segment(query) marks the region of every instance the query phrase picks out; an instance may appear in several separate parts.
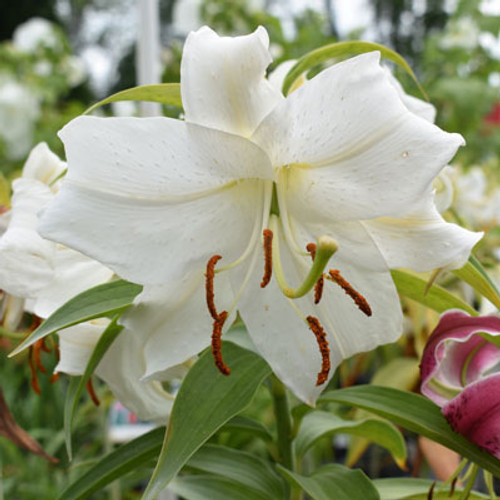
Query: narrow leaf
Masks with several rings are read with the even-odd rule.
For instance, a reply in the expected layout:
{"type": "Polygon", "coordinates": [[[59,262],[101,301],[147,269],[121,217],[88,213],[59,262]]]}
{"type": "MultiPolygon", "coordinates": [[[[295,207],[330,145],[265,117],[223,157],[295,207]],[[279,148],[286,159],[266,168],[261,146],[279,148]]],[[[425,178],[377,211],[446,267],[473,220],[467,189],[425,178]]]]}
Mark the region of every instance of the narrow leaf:
{"type": "Polygon", "coordinates": [[[318,469],[309,477],[303,476],[278,466],[279,472],[292,484],[301,488],[314,500],[360,500],[379,500],[380,496],[370,480],[360,469],[350,469],[339,464],[329,464],[318,469]]]}
{"type": "Polygon", "coordinates": [[[142,286],[123,280],[118,280],[99,285],[83,292],[68,301],[58,309],[35,330],[11,353],[9,357],[16,355],[42,338],[57,331],[82,322],[101,317],[114,315],[123,311],[132,305],[134,299],[142,290],[142,286]]]}
{"type": "Polygon", "coordinates": [[[312,51],[298,59],[297,63],[290,69],[283,83],[283,94],[287,95],[295,82],[302,74],[319,65],[335,58],[344,58],[369,52],[375,51],[379,51],[383,57],[395,63],[406,71],[410,76],[426,100],[428,100],[427,96],[411,68],[402,56],[387,47],[376,43],[360,41],[347,41],[330,44],[312,51]]]}
{"type": "Polygon", "coordinates": [[[174,106],[182,108],[182,102],[180,88],[180,84],[176,83],[166,83],[164,84],[156,84],[139,86],[124,90],[114,94],[96,103],[86,110],[83,114],[88,114],[102,106],[113,102],[126,101],[142,101],[157,102],[166,105],[174,106]]]}
{"type": "Polygon", "coordinates": [[[398,291],[402,295],[418,302],[440,313],[450,309],[461,309],[472,315],[478,316],[478,312],[465,302],[445,289],[437,285],[432,285],[425,294],[426,280],[410,272],[398,270],[392,270],[391,274],[398,291]]]}
{"type": "Polygon", "coordinates": [[[226,447],[213,445],[205,445],[197,451],[189,461],[187,465],[193,468],[229,479],[240,485],[240,489],[250,488],[259,492],[261,500],[278,500],[284,498],[284,494],[283,481],[273,470],[270,463],[255,455],[242,451],[226,447]]]}
{"type": "Polygon", "coordinates": [[[346,420],[332,413],[321,411],[313,411],[304,417],[295,440],[297,455],[302,456],[318,440],[336,433],[345,433],[363,437],[388,449],[392,454],[394,459],[400,468],[404,469],[407,456],[405,443],[403,437],[396,427],[387,421],[373,418],[358,420],[346,420]]]}
{"type": "Polygon", "coordinates": [[[248,487],[244,487],[236,481],[226,478],[217,476],[201,475],[180,476],[173,480],[168,489],[172,491],[177,495],[185,500],[206,500],[210,499],[223,500],[262,500],[261,492],[248,487]]]}
{"type": "Polygon", "coordinates": [[[453,271],[455,275],[473,287],[475,290],[486,298],[500,310],[500,293],[496,286],[489,277],[481,264],[475,257],[471,256],[465,266],[460,269],[453,271]]]}
{"type": "Polygon", "coordinates": [[[84,373],[81,377],[72,377],[65,400],[64,417],[64,424],[66,447],[70,462],[72,458],[71,436],[73,419],[79,399],[88,381],[106,352],[123,328],[123,327],[117,324],[118,315],[112,321],[102,334],[97,343],[89,360],[84,373]]]}
{"type": "Polygon", "coordinates": [[[272,372],[265,361],[256,354],[226,341],[224,347],[224,357],[233,372],[228,376],[222,375],[215,367],[211,351],[207,350],[190,370],[184,380],[174,402],[168,428],[159,461],[143,498],[147,500],[152,500],[160,493],[195,452],[219,429],[229,420],[248,406],[261,383],[272,372]]]}
{"type": "Polygon", "coordinates": [[[130,472],[142,467],[148,460],[156,458],[160,451],[165,428],[161,427],[153,430],[139,437],[120,447],[111,453],[105,456],[96,464],[72,484],[67,487],[60,496],[58,500],[70,500],[85,499],[89,498],[91,494],[103,488],[114,480],[119,478],[130,472]]]}
{"type": "Polygon", "coordinates": [[[470,442],[460,435],[452,431],[441,412],[439,407],[423,396],[391,388],[365,385],[327,392],[321,397],[321,402],[335,402],[365,409],[409,430],[433,440],[457,452],[498,477],[500,477],[500,461],[470,442]]]}

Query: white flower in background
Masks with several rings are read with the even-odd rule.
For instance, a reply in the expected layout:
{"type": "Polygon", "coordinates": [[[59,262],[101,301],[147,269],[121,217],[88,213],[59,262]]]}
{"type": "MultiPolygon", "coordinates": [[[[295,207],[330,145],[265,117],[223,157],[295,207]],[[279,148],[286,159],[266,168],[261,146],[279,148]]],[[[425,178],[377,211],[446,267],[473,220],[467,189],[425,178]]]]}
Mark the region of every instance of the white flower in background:
{"type": "Polygon", "coordinates": [[[61,40],[56,31],[53,23],[45,19],[39,17],[35,17],[18,26],[14,32],[12,42],[17,49],[26,52],[35,52],[39,47],[61,50],[62,46],[61,40]]]}
{"type": "Polygon", "coordinates": [[[15,81],[10,76],[0,75],[0,139],[6,144],[6,154],[9,159],[18,160],[24,157],[29,151],[31,147],[33,139],[33,131],[34,123],[38,118],[40,114],[40,108],[37,96],[25,85],[15,81]]]}
{"type": "Polygon", "coordinates": [[[61,70],[67,75],[68,83],[71,87],[75,87],[83,83],[88,77],[87,70],[85,63],[80,57],[76,56],[69,56],[64,58],[61,64],[61,70]]]}
{"type": "Polygon", "coordinates": [[[458,134],[448,134],[408,110],[375,52],[356,57],[326,69],[285,98],[264,77],[270,60],[268,33],[261,27],[248,37],[222,38],[206,27],[188,35],[181,66],[181,86],[186,122],[167,118],[77,118],[61,131],[69,166],[65,183],[42,217],[41,234],[76,249],[106,264],[122,277],[145,285],[133,308],[122,317],[126,335],[133,336],[145,359],[145,379],[161,379],[165,371],[209,346],[212,328],[212,348],[220,371],[228,372],[221,355],[220,335],[239,311],[258,350],[277,374],[301,399],[312,404],[342,359],[398,338],[402,330],[402,313],[389,268],[408,267],[420,271],[463,264],[481,235],[444,222],[434,206],[432,181],[464,142],[458,134]],[[325,271],[326,280],[320,280],[327,257],[337,248],[325,271]]]}
{"type": "MultiPolygon", "coordinates": [[[[4,299],[3,319],[6,327],[16,327],[24,309],[42,318],[46,318],[71,298],[87,289],[110,280],[114,272],[101,264],[73,250],[42,238],[36,230],[38,213],[54,195],[62,181],[56,179],[66,170],[66,163],[60,160],[44,143],[40,143],[31,152],[24,166],[22,176],[13,182],[12,208],[8,213],[10,221],[4,233],[0,238],[0,288],[10,294],[4,299]]],[[[164,419],[170,409],[172,398],[155,382],[145,383],[140,381],[143,369],[141,352],[133,348],[135,339],[126,336],[118,339],[95,372],[106,381],[117,397],[121,398],[123,403],[144,418],[164,419]],[[128,363],[115,365],[115,360],[124,348],[128,354],[128,363]]],[[[109,319],[98,319],[70,327],[58,333],[60,340],[60,361],[54,371],[78,375],[83,373],[97,341],[109,323],[109,319]]]]}
{"type": "Polygon", "coordinates": [[[458,19],[454,19],[449,22],[446,28],[445,33],[441,38],[439,42],[440,49],[459,49],[472,50],[478,46],[480,31],[478,26],[474,19],[470,17],[461,17],[458,19]]]}

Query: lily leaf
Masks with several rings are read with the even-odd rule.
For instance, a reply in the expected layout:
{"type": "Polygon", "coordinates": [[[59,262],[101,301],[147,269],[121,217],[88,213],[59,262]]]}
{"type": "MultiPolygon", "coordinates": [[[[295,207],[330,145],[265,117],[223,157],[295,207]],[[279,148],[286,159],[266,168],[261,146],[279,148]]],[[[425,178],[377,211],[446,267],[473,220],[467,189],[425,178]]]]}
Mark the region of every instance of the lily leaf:
{"type": "Polygon", "coordinates": [[[155,84],[139,86],[124,90],[114,94],[96,103],[87,109],[83,114],[88,114],[102,106],[113,102],[126,101],[142,101],[157,102],[163,104],[182,108],[182,102],[180,88],[180,84],[176,83],[166,83],[162,84],[155,84]]]}
{"type": "Polygon", "coordinates": [[[437,285],[432,285],[426,294],[425,291],[427,284],[426,280],[411,272],[399,270],[392,270],[391,274],[398,291],[402,295],[418,302],[440,313],[444,312],[450,309],[461,309],[472,315],[477,316],[478,312],[465,302],[445,289],[437,285]]]}
{"type": "Polygon", "coordinates": [[[223,430],[237,430],[241,432],[247,432],[253,434],[267,442],[272,441],[273,437],[269,430],[263,425],[259,422],[248,417],[238,415],[232,419],[224,426],[223,430]]]}
{"type": "Polygon", "coordinates": [[[371,42],[359,41],[347,41],[330,44],[312,51],[299,58],[295,65],[289,71],[283,83],[282,91],[286,96],[296,81],[303,73],[308,71],[312,68],[332,59],[343,57],[343,58],[374,51],[379,51],[383,57],[395,63],[406,71],[410,76],[426,100],[429,100],[426,94],[411,68],[401,55],[389,48],[379,44],[371,42]]]}
{"type": "Polygon", "coordinates": [[[292,484],[302,489],[314,500],[331,500],[333,497],[336,500],[380,500],[380,497],[376,489],[366,475],[359,469],[350,469],[339,464],[329,464],[318,469],[310,476],[306,477],[290,471],[278,465],[278,471],[292,484]]]}
{"type": "Polygon", "coordinates": [[[86,384],[97,367],[106,352],[123,328],[123,327],[117,324],[118,317],[115,317],[102,334],[97,343],[86,367],[84,374],[80,377],[72,377],[70,383],[65,401],[64,416],[64,424],[66,447],[68,456],[70,461],[72,460],[72,454],[71,435],[73,419],[77,404],[86,384]]]}
{"type": "Polygon", "coordinates": [[[134,299],[142,290],[142,286],[123,280],[117,280],[94,287],[79,294],[68,301],[58,309],[35,330],[11,353],[9,357],[16,355],[42,338],[70,326],[100,317],[113,316],[123,311],[132,305],[134,299]]]}
{"type": "Polygon", "coordinates": [[[215,366],[211,351],[206,350],[187,374],[175,399],[163,447],[155,470],[143,498],[145,500],[152,500],[161,492],[198,449],[218,430],[228,421],[248,406],[261,383],[272,371],[263,359],[256,354],[226,341],[224,347],[224,357],[233,368],[231,375],[227,376],[221,374],[215,366]]]}
{"type": "Polygon", "coordinates": [[[257,456],[246,452],[226,447],[213,445],[205,445],[194,454],[187,464],[190,467],[220,476],[233,481],[238,484],[241,491],[250,488],[258,492],[262,500],[278,500],[284,498],[284,489],[283,480],[275,473],[270,464],[257,456]]]}
{"type": "Polygon", "coordinates": [[[481,467],[489,471],[496,476],[500,478],[500,461],[485,451],[479,448],[457,433],[453,432],[441,412],[439,407],[423,396],[391,388],[368,385],[364,385],[326,392],[320,399],[321,402],[335,402],[361,408],[391,421],[411,431],[434,440],[474,462],[481,467]]]}
{"type": "Polygon", "coordinates": [[[346,433],[363,437],[386,448],[390,451],[399,467],[405,470],[405,464],[407,456],[405,443],[403,437],[397,428],[389,422],[382,420],[373,418],[369,418],[361,420],[347,420],[329,412],[321,411],[313,411],[304,417],[295,440],[296,451],[299,456],[303,456],[306,451],[317,441],[323,437],[330,436],[336,433],[346,433]]]}
{"type": "Polygon", "coordinates": [[[149,460],[156,458],[160,452],[165,428],[161,427],[153,430],[139,437],[120,447],[111,453],[105,456],[96,464],[63,491],[58,500],[81,500],[89,498],[91,494],[103,488],[116,479],[143,466],[149,460]]]}
{"type": "Polygon", "coordinates": [[[500,310],[500,292],[492,281],[479,261],[475,257],[471,256],[465,266],[460,269],[452,271],[455,275],[473,287],[475,290],[486,298],[500,310]]]}

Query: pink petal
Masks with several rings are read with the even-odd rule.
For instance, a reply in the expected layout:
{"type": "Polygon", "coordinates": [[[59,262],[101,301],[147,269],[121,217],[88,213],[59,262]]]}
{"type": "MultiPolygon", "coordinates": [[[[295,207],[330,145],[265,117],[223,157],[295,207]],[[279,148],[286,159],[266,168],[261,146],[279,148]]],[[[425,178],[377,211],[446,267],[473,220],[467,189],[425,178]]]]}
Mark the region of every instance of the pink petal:
{"type": "Polygon", "coordinates": [[[466,387],[457,397],[453,399],[442,408],[443,413],[453,430],[487,451],[497,458],[500,458],[500,372],[472,384],[466,387]]]}
{"type": "Polygon", "coordinates": [[[444,314],[428,341],[422,357],[421,368],[421,375],[422,381],[421,392],[441,407],[448,402],[449,398],[435,391],[430,385],[430,380],[434,379],[448,386],[458,389],[463,388],[462,377],[465,364],[469,359],[464,383],[468,384],[476,381],[489,369],[500,361],[500,350],[495,345],[485,342],[483,338],[474,334],[484,332],[494,335],[500,335],[500,318],[492,317],[473,317],[461,311],[452,311],[444,314]]]}

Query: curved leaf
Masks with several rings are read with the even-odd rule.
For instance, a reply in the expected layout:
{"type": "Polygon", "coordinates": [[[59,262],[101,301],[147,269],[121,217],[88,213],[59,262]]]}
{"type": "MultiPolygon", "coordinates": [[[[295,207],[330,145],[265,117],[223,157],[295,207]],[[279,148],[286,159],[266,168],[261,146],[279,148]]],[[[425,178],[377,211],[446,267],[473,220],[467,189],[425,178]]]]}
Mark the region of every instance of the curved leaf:
{"type": "Polygon", "coordinates": [[[113,316],[123,311],[132,305],[134,298],[142,291],[142,286],[122,280],[115,280],[92,288],[81,293],[71,299],[59,308],[10,353],[9,357],[16,355],[42,338],[70,326],[100,317],[113,316]]]}
{"type": "Polygon", "coordinates": [[[194,453],[219,429],[229,420],[248,406],[261,383],[272,372],[265,361],[256,354],[229,342],[224,342],[224,357],[233,368],[232,373],[228,376],[222,375],[215,366],[211,351],[206,350],[187,374],[175,399],[163,447],[155,470],[143,498],[147,500],[152,500],[162,491],[194,453]]]}
{"type": "Polygon", "coordinates": [[[366,475],[359,469],[350,469],[339,464],[330,464],[317,469],[311,476],[306,477],[290,471],[278,465],[278,471],[291,483],[301,488],[314,500],[379,500],[380,497],[376,489],[366,475]]]}
{"type": "Polygon", "coordinates": [[[91,494],[101,489],[116,479],[143,466],[148,460],[156,458],[160,452],[163,438],[166,428],[162,427],[153,430],[139,437],[120,447],[111,453],[105,456],[72,484],[67,487],[60,496],[58,500],[73,500],[88,499],[91,494]]]}
{"type": "Polygon", "coordinates": [[[273,436],[267,428],[259,422],[245,416],[240,416],[238,415],[232,419],[224,426],[223,430],[237,430],[241,432],[247,432],[253,434],[267,442],[272,440],[273,436]]]}
{"type": "Polygon", "coordinates": [[[126,101],[142,101],[157,102],[166,105],[174,106],[182,108],[182,102],[180,88],[180,84],[176,83],[166,83],[164,84],[155,84],[139,86],[124,90],[114,94],[96,103],[87,109],[83,114],[88,114],[102,106],[113,102],[126,101]]]}
{"type": "Polygon", "coordinates": [[[336,415],[325,411],[313,411],[304,417],[295,440],[296,451],[299,456],[303,456],[306,451],[317,441],[322,438],[338,433],[345,433],[363,437],[388,449],[392,454],[394,459],[400,468],[404,469],[407,456],[405,443],[401,434],[395,426],[388,422],[383,420],[372,418],[360,420],[349,420],[343,419],[336,415]]]}
{"type": "Polygon", "coordinates": [[[326,402],[334,402],[362,408],[391,421],[409,430],[438,442],[474,462],[481,467],[489,471],[496,476],[500,478],[500,461],[470,442],[460,435],[452,431],[441,412],[439,407],[424,397],[416,394],[391,388],[368,385],[364,385],[326,392],[319,401],[326,402]]]}
{"type": "Polygon", "coordinates": [[[444,312],[450,309],[461,309],[472,315],[477,316],[478,312],[458,297],[452,294],[445,289],[437,285],[432,285],[426,293],[425,292],[427,281],[417,275],[407,271],[397,270],[392,270],[391,274],[398,291],[402,295],[418,302],[440,313],[444,312]]]}
{"type": "Polygon", "coordinates": [[[283,83],[282,91],[284,95],[287,95],[295,82],[301,75],[316,66],[332,59],[343,57],[343,58],[361,54],[373,51],[379,51],[383,57],[395,63],[406,71],[410,76],[426,100],[428,100],[427,96],[411,68],[401,55],[389,48],[379,44],[371,42],[359,41],[346,41],[330,44],[312,51],[298,59],[297,63],[290,69],[283,83]]]}
{"type": "Polygon", "coordinates": [[[278,500],[284,498],[283,480],[275,473],[270,464],[257,456],[246,452],[226,447],[213,445],[205,445],[197,451],[187,464],[190,467],[214,474],[225,478],[231,480],[240,485],[240,488],[250,488],[259,492],[261,496],[262,500],[278,500]]]}

